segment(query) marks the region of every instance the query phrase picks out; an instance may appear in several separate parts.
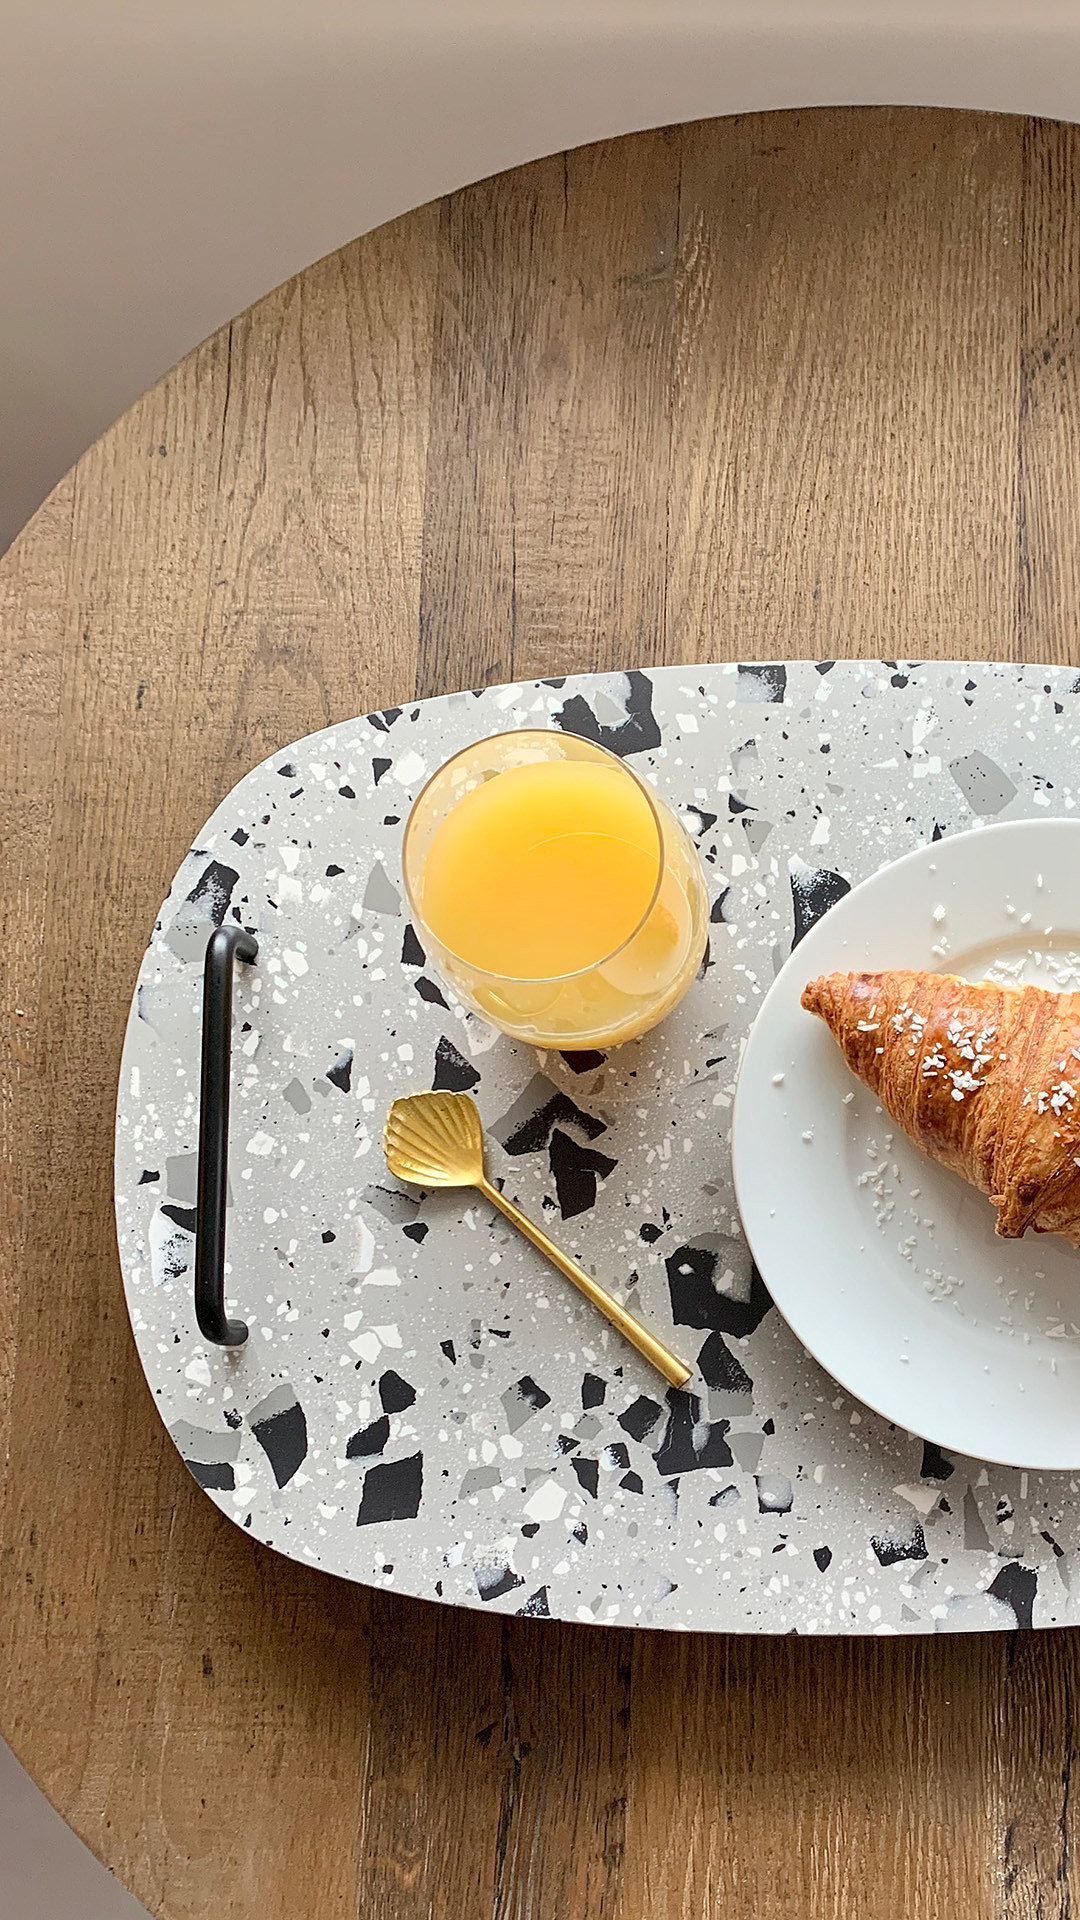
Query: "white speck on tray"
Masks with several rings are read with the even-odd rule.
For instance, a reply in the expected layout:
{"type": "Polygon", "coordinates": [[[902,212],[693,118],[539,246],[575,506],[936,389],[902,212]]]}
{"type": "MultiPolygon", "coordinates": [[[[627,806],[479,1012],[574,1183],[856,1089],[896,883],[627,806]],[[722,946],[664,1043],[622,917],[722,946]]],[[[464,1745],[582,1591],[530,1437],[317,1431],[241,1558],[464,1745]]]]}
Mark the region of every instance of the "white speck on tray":
{"type": "Polygon", "coordinates": [[[941,924],[946,919],[946,910],[944,905],[938,904],[933,911],[933,920],[935,924],[941,924]]]}
{"type": "Polygon", "coordinates": [[[804,1143],[812,1143],[814,1138],[813,1129],[808,1129],[803,1131],[801,1137],[804,1143]]]}
{"type": "Polygon", "coordinates": [[[772,1076],[772,1085],[778,1088],[784,1084],[784,1075],[781,1071],[772,1076]]]}
{"type": "Polygon", "coordinates": [[[421,779],[426,771],[426,763],[415,750],[408,750],[399,756],[393,770],[392,777],[401,785],[411,785],[421,779]]]}

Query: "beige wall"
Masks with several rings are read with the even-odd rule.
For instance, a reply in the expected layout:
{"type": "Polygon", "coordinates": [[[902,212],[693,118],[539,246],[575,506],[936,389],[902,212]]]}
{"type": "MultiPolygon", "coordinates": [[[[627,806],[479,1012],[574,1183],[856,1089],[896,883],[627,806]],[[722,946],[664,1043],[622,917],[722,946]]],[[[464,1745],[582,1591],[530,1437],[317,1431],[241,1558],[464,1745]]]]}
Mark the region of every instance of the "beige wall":
{"type": "Polygon", "coordinates": [[[144,1909],[91,1854],[29,1780],[4,1742],[0,1739],[0,1912],[5,1920],[150,1920],[144,1909]]]}
{"type": "Polygon", "coordinates": [[[501,0],[0,0],[0,546],[64,469],[135,395],[208,331],[299,267],[362,230],[457,184],[546,151],[644,125],[756,107],[835,102],[915,101],[1080,115],[1080,0],[501,0]]]}

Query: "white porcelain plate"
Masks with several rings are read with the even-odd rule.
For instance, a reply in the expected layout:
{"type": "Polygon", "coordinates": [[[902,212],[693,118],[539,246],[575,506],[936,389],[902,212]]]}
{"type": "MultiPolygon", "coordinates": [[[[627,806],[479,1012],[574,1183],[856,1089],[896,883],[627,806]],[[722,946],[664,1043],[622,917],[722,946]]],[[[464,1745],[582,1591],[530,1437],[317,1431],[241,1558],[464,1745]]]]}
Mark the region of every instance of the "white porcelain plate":
{"type": "Polygon", "coordinates": [[[747,1044],[734,1108],[733,1159],[736,1189],[749,1242],[773,1299],[805,1346],[842,1385],[887,1418],[954,1451],[1016,1466],[1055,1470],[1080,1469],[1080,1253],[1051,1235],[1009,1242],[996,1237],[990,1201],[929,1159],[891,1123],[871,1093],[853,1077],[824,1023],[800,1008],[805,982],[830,970],[919,968],[1068,988],[1080,988],[1080,822],[1025,820],[992,826],[936,842],[886,868],[841,899],[801,940],[764,1001],[747,1044]]]}

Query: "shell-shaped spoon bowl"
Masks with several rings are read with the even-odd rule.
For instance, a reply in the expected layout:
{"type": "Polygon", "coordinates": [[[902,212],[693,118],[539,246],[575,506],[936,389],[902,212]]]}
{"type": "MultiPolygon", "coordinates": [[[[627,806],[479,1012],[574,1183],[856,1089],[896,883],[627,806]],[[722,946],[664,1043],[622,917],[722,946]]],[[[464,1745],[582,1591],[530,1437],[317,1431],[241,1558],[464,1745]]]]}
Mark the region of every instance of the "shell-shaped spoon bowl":
{"type": "Polygon", "coordinates": [[[435,1090],[395,1100],[387,1117],[383,1143],[388,1166],[396,1178],[424,1187],[456,1187],[477,1185],[484,1179],[482,1122],[474,1101],[467,1095],[435,1090]]]}
{"type": "Polygon", "coordinates": [[[384,1152],[389,1169],[396,1178],[426,1188],[476,1188],[517,1227],[660,1372],[673,1386],[684,1387],[692,1371],[634,1318],[630,1312],[560,1248],[500,1190],[485,1178],[482,1123],[478,1109],[470,1096],[444,1091],[430,1091],[397,1099],[390,1109],[384,1131],[384,1152]]]}

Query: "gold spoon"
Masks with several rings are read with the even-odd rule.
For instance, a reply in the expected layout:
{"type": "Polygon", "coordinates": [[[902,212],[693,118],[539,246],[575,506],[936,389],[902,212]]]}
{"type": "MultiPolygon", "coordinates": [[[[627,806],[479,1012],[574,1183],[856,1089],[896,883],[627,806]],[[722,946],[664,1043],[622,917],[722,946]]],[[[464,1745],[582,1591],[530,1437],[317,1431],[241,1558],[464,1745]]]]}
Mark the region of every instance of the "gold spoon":
{"type": "Polygon", "coordinates": [[[673,1386],[682,1388],[693,1371],[684,1364],[496,1188],[485,1176],[482,1121],[475,1103],[468,1095],[437,1091],[421,1093],[394,1101],[384,1129],[384,1151],[390,1171],[398,1179],[425,1187],[472,1187],[483,1193],[578,1289],[673,1386]]]}

